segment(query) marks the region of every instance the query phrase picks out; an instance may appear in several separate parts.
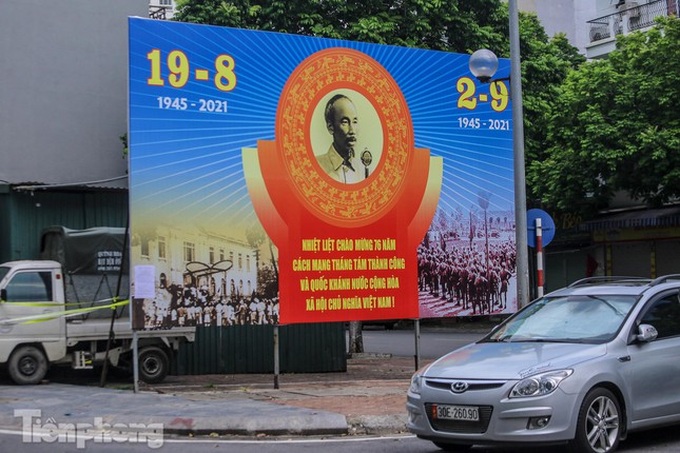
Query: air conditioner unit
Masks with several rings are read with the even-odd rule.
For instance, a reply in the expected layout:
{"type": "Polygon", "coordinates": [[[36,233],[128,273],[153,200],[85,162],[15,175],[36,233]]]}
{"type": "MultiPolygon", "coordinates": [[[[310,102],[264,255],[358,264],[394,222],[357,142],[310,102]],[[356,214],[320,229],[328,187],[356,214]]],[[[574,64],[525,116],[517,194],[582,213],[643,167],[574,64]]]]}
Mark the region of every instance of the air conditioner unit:
{"type": "Polygon", "coordinates": [[[590,35],[590,42],[594,42],[609,37],[609,32],[607,27],[602,25],[597,26],[591,26],[589,33],[590,35]]]}
{"type": "Polygon", "coordinates": [[[637,1],[632,1],[626,0],[624,5],[623,8],[627,13],[630,18],[635,18],[639,17],[640,13],[640,8],[638,7],[639,5],[637,1]]]}

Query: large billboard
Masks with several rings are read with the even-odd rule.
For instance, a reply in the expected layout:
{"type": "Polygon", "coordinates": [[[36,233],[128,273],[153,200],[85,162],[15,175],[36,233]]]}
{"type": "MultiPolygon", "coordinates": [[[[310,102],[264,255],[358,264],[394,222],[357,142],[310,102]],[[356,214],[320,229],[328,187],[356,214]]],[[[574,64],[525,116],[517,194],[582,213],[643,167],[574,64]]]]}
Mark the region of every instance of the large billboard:
{"type": "MultiPolygon", "coordinates": [[[[511,312],[516,310],[514,205],[510,98],[506,81],[484,84],[476,82],[468,70],[469,55],[230,28],[130,18],[130,81],[129,116],[131,256],[136,327],[149,329],[183,325],[232,325],[446,317],[511,312]]],[[[508,61],[502,60],[498,73],[508,72],[508,61]]]]}

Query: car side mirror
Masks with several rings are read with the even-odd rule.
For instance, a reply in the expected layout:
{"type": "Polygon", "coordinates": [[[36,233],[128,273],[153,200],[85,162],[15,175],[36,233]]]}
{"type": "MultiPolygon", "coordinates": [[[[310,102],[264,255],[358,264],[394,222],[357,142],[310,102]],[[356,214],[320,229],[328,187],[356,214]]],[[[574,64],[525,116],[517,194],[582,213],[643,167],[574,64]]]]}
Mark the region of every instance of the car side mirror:
{"type": "Polygon", "coordinates": [[[658,335],[656,328],[651,325],[647,324],[641,324],[638,328],[638,333],[636,339],[640,342],[650,342],[656,339],[658,335]]]}
{"type": "Polygon", "coordinates": [[[0,289],[0,303],[3,303],[7,301],[7,291],[4,287],[3,289],[0,289]]]}

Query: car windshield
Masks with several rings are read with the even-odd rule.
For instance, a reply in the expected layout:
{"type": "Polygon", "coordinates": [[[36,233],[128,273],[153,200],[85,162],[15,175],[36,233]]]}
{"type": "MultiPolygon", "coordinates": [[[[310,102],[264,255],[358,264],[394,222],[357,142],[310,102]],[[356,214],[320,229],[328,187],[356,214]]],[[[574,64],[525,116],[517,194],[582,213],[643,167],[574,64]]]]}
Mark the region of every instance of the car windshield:
{"type": "Polygon", "coordinates": [[[576,296],[547,297],[538,300],[509,319],[487,337],[483,341],[542,341],[565,342],[602,342],[607,341],[615,335],[629,312],[637,300],[636,296],[609,295],[587,296],[580,295],[576,296]]]}
{"type": "Polygon", "coordinates": [[[2,281],[9,271],[11,269],[8,267],[0,267],[0,281],[2,281]]]}

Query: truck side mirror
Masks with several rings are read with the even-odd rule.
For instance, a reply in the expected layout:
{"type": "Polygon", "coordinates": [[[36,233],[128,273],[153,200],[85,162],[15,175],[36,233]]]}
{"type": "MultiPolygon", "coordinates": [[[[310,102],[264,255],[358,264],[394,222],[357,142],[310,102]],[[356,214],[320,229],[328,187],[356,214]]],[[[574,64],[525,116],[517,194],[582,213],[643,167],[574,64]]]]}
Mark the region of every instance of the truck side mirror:
{"type": "Polygon", "coordinates": [[[8,301],[7,300],[7,291],[4,287],[3,289],[0,289],[0,303],[8,301]]]}

